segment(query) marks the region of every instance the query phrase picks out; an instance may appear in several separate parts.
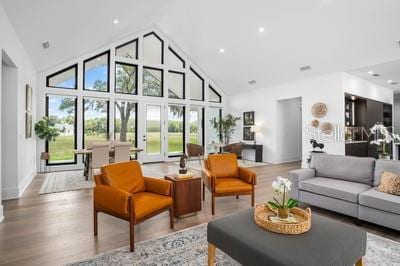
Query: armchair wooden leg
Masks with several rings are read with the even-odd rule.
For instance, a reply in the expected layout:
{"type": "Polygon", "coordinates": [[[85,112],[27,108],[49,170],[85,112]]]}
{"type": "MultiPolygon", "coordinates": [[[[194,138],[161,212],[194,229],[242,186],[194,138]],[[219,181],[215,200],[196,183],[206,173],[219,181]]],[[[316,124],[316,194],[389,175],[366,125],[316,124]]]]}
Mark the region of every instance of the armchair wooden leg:
{"type": "Polygon", "coordinates": [[[254,189],[251,195],[251,206],[254,207],[255,203],[255,194],[254,189]]]}
{"type": "Polygon", "coordinates": [[[212,244],[208,243],[208,266],[214,266],[215,262],[215,257],[216,247],[212,244]]]}
{"type": "Polygon", "coordinates": [[[205,201],[205,185],[203,182],[203,192],[202,190],[203,196],[203,201],[205,201]]]}
{"type": "Polygon", "coordinates": [[[134,252],[134,221],[132,216],[129,223],[130,229],[130,252],[134,252]]]}
{"type": "Polygon", "coordinates": [[[239,199],[239,195],[236,195],[236,199],[239,199]]]}
{"type": "Polygon", "coordinates": [[[93,216],[94,220],[93,218],[94,232],[94,236],[97,236],[98,234],[98,213],[96,209],[94,207],[94,214],[93,212],[94,218],[93,216]]]}
{"type": "Polygon", "coordinates": [[[170,228],[173,229],[174,229],[174,213],[173,208],[172,206],[169,210],[170,222],[170,228]]]}
{"type": "Polygon", "coordinates": [[[212,204],[212,215],[215,215],[215,198],[213,193],[211,193],[212,199],[211,206],[212,204]]]}
{"type": "Polygon", "coordinates": [[[363,258],[362,257],[356,262],[355,266],[364,266],[363,258]]]}

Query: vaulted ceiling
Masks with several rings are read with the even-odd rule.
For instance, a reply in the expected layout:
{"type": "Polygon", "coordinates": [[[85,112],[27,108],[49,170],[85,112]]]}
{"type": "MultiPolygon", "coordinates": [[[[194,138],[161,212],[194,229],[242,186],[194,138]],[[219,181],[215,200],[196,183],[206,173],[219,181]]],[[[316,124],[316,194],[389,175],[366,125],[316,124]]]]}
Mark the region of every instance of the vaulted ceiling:
{"type": "Polygon", "coordinates": [[[400,9],[400,0],[255,0],[243,1],[221,0],[84,0],[0,0],[16,31],[38,70],[42,70],[107,44],[144,28],[155,25],[161,30],[211,77],[226,93],[230,94],[337,71],[346,71],[400,59],[400,17],[398,13],[400,9]],[[49,40],[51,47],[45,51],[40,44],[49,40]],[[308,65],[312,67],[309,71],[300,71],[299,67],[308,65]],[[251,80],[257,81],[252,86],[247,82],[251,80]],[[118,19],[119,23],[114,26],[113,19],[118,19]],[[259,32],[260,27],[265,28],[264,32],[259,32]],[[225,53],[220,53],[220,48],[224,49],[225,53]]]}

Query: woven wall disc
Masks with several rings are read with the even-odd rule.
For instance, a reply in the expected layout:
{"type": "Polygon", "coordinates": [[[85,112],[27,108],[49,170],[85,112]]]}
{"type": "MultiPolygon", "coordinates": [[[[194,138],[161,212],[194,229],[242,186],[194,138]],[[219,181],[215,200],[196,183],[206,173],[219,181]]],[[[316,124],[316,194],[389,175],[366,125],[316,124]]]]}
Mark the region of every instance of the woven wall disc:
{"type": "Polygon", "coordinates": [[[327,107],[324,103],[320,102],[316,103],[312,106],[312,115],[317,118],[321,118],[325,116],[327,112],[327,107]]]}

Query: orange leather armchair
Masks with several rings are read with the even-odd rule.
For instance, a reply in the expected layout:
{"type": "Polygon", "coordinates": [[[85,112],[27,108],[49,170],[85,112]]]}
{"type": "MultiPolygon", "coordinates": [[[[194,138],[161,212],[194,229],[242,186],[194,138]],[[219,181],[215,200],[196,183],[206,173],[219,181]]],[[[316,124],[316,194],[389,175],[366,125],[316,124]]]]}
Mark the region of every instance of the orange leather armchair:
{"type": "Polygon", "coordinates": [[[241,195],[251,195],[251,206],[254,206],[256,175],[251,169],[239,167],[236,154],[213,154],[208,156],[208,160],[204,160],[205,166],[202,171],[203,183],[203,202],[205,198],[205,187],[207,187],[211,193],[212,199],[212,214],[215,215],[215,197],[230,196],[236,195],[237,199],[241,195]]]}
{"type": "Polygon", "coordinates": [[[140,165],[137,161],[130,161],[106,165],[101,168],[101,174],[95,176],[94,199],[94,234],[96,237],[98,232],[97,217],[98,211],[129,221],[130,227],[130,251],[134,252],[134,225],[139,223],[149,218],[168,210],[170,217],[170,226],[172,229],[174,225],[173,216],[172,182],[154,178],[143,177],[140,165]]]}

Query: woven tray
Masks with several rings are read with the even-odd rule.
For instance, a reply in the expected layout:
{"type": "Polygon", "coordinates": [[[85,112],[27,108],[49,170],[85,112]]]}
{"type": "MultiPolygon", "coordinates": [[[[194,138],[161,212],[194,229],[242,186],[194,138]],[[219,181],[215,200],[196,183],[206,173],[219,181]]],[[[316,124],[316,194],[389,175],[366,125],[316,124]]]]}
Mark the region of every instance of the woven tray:
{"type": "Polygon", "coordinates": [[[272,210],[263,204],[255,206],[254,217],[255,221],[257,225],[266,230],[282,234],[288,234],[292,235],[306,233],[311,227],[311,211],[309,207],[305,210],[298,208],[292,208],[290,212],[297,221],[296,222],[276,221],[271,221],[270,218],[276,216],[276,211],[272,210]]]}

